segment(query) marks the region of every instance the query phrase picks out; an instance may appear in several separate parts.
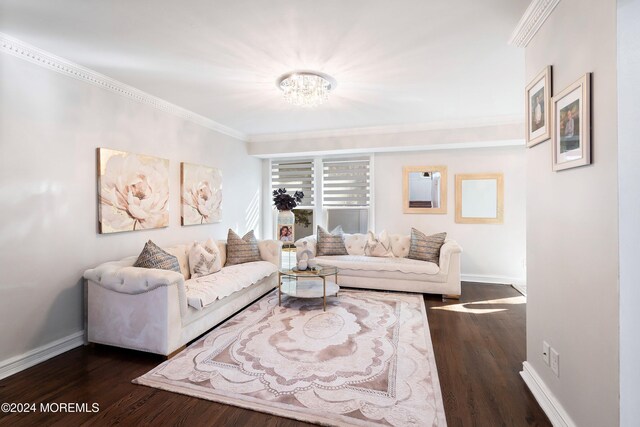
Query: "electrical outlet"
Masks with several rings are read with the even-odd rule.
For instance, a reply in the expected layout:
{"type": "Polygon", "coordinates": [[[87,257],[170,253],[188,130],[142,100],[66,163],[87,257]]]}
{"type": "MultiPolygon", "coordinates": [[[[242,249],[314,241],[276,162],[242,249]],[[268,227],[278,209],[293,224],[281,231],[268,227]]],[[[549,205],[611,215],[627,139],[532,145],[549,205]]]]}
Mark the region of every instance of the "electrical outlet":
{"type": "Polygon", "coordinates": [[[556,377],[559,377],[559,355],[557,351],[551,347],[550,354],[551,370],[555,373],[556,377]]]}
{"type": "Polygon", "coordinates": [[[548,366],[550,365],[550,345],[545,341],[543,341],[542,357],[545,364],[548,366]]]}

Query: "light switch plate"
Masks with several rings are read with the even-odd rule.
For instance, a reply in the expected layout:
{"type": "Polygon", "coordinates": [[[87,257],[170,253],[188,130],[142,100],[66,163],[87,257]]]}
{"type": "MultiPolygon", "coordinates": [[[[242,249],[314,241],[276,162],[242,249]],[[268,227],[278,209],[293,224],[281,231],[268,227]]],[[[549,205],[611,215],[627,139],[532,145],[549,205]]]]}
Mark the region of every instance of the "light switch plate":
{"type": "Polygon", "coordinates": [[[559,376],[559,355],[557,351],[555,349],[551,348],[550,355],[551,369],[558,378],[559,376]]]}
{"type": "Polygon", "coordinates": [[[545,364],[548,366],[550,365],[550,345],[545,341],[543,341],[542,357],[545,364]]]}

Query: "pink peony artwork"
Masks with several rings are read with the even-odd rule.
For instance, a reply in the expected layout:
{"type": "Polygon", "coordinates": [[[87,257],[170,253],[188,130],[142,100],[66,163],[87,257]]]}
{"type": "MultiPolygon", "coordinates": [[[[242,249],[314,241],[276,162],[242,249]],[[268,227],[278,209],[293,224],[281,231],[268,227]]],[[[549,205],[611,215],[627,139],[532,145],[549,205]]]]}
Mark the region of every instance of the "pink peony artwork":
{"type": "Polygon", "coordinates": [[[181,167],[182,211],[182,225],[207,224],[221,222],[222,218],[222,175],[220,170],[215,168],[187,163],[182,162],[181,167]]]}
{"type": "Polygon", "coordinates": [[[98,148],[98,190],[99,206],[98,210],[99,228],[100,233],[110,233],[167,227],[169,222],[169,160],[143,155],[103,148],[98,148]]]}

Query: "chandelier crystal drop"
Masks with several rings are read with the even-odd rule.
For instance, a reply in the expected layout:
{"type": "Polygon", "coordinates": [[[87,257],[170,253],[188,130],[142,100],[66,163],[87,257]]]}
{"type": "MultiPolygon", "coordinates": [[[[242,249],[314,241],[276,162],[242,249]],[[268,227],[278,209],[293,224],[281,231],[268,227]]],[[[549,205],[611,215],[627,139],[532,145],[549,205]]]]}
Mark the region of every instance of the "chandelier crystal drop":
{"type": "Polygon", "coordinates": [[[282,76],[277,82],[278,87],[282,90],[284,99],[289,103],[296,106],[307,107],[314,107],[320,105],[328,100],[329,92],[335,88],[336,84],[334,79],[329,76],[315,72],[294,72],[282,76]]]}

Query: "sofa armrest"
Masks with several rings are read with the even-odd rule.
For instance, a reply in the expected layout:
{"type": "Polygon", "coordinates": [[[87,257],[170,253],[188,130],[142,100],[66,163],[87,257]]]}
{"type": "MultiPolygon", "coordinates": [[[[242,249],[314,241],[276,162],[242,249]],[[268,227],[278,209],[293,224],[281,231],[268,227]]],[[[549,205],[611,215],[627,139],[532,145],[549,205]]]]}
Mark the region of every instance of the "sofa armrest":
{"type": "Polygon", "coordinates": [[[135,295],[150,292],[160,287],[177,286],[180,311],[182,315],[186,314],[187,308],[187,302],[185,285],[183,273],[168,270],[141,268],[142,267],[123,266],[118,262],[112,262],[103,264],[93,269],[85,271],[84,278],[106,289],[123,294],[135,295]]]}
{"type": "Polygon", "coordinates": [[[302,251],[307,249],[311,251],[311,256],[308,258],[315,258],[316,254],[316,248],[317,240],[315,234],[298,240],[295,242],[296,250],[296,257],[299,261],[302,251]],[[307,243],[305,249],[305,242],[307,243]]]}
{"type": "Polygon", "coordinates": [[[283,242],[276,240],[262,240],[258,242],[258,246],[260,254],[262,260],[270,262],[274,264],[279,268],[281,267],[281,261],[283,242]]]}
{"type": "Polygon", "coordinates": [[[442,246],[440,250],[439,263],[440,270],[445,273],[445,274],[449,272],[449,268],[450,262],[452,257],[457,256],[462,252],[462,248],[456,241],[452,240],[447,240],[442,246]]]}

